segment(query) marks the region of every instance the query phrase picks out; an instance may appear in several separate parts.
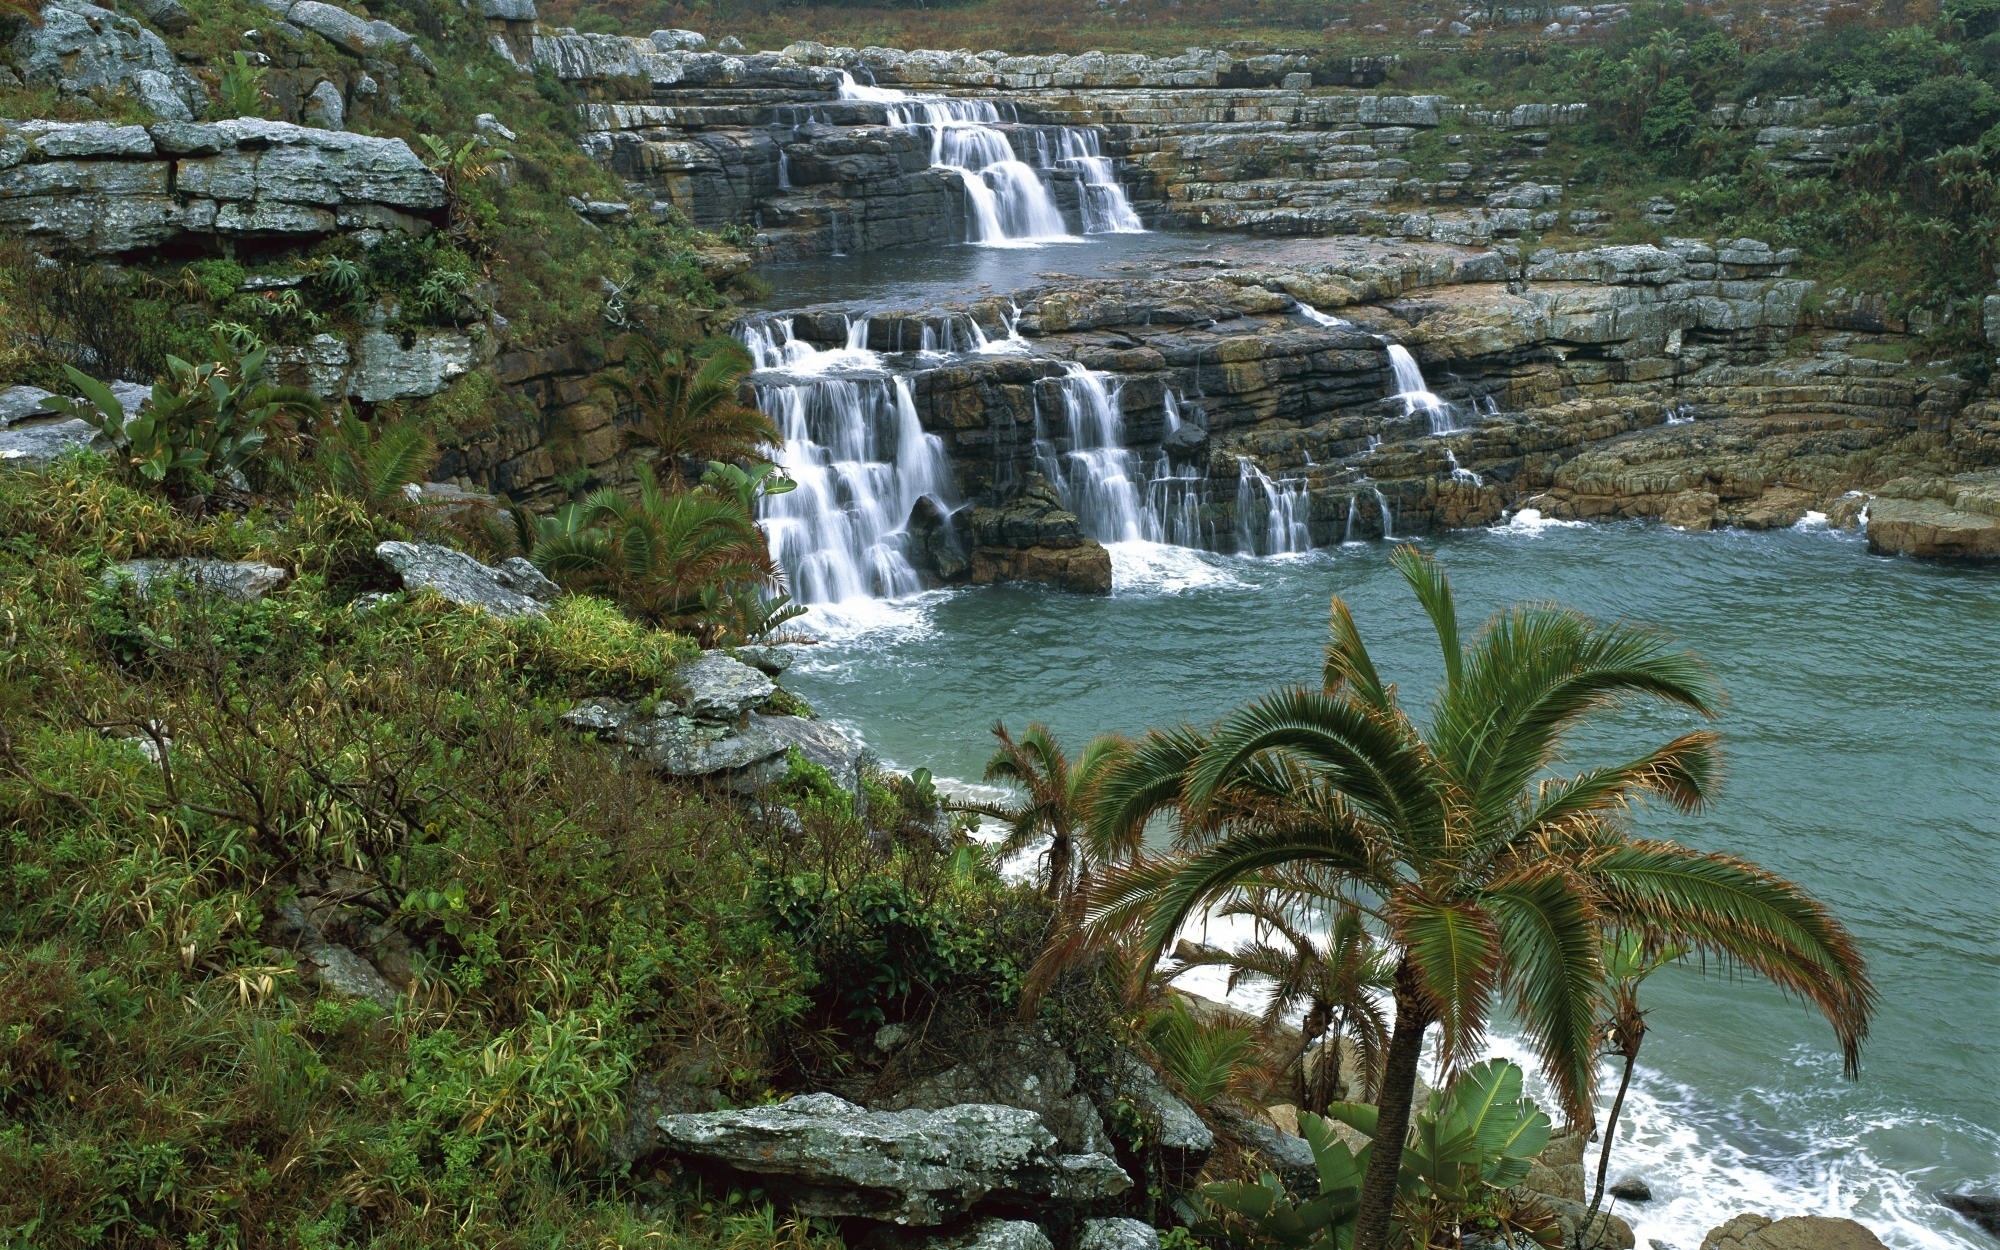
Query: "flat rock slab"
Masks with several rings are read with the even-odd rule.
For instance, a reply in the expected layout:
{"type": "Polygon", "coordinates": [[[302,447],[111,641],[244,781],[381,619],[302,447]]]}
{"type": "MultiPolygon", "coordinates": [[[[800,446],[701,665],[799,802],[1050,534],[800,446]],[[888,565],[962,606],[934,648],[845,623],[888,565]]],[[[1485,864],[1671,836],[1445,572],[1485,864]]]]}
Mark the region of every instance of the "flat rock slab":
{"type": "Polygon", "coordinates": [[[1799,1216],[1776,1220],[1760,1215],[1747,1213],[1739,1215],[1709,1232],[1702,1242],[1701,1250],[1882,1250],[1883,1244],[1868,1227],[1850,1219],[1818,1216],[1799,1216]]]}
{"type": "Polygon", "coordinates": [[[145,559],[122,562],[105,571],[102,579],[108,586],[130,580],[142,598],[149,596],[156,585],[184,584],[238,602],[254,602],[283,583],[288,575],[284,569],[254,561],[231,562],[201,558],[145,559]]]}
{"type": "Polygon", "coordinates": [[[1887,498],[1876,498],[1868,505],[1867,536],[1870,550],[1878,554],[1896,554],[1920,557],[1988,561],[2000,560],[2000,518],[1981,513],[1958,510],[1940,501],[1887,498]]]}
{"type": "Polygon", "coordinates": [[[527,562],[516,556],[494,569],[457,550],[435,544],[385,542],[376,547],[375,554],[400,577],[406,590],[431,589],[456,604],[482,608],[504,618],[545,614],[548,602],[561,592],[527,562]]]}
{"type": "Polygon", "coordinates": [[[89,448],[96,437],[96,431],[84,421],[73,418],[56,422],[20,425],[0,431],[0,465],[33,467],[48,464],[72,452],[89,448]]]}
{"type": "Polygon", "coordinates": [[[917,1226],[947,1223],[986,1201],[1029,1206],[1084,1205],[1125,1192],[1132,1182],[1111,1158],[1101,1154],[1064,1155],[1038,1114],[1014,1108],[969,1104],[932,1111],[875,1112],[828,1094],[813,1094],[780,1104],[744,1110],[662,1116],[657,1123],[659,1146],[685,1158],[724,1166],[756,1178],[800,1213],[820,1217],[859,1217],[917,1226]]]}

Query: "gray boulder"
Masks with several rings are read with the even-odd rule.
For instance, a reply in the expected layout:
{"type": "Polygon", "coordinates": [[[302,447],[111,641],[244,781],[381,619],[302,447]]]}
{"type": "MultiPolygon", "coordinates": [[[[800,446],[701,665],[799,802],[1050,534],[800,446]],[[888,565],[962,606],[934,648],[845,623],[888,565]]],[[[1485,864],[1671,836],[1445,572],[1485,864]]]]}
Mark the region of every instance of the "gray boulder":
{"type": "Polygon", "coordinates": [[[1246,1116],[1230,1116],[1226,1126],[1238,1143],[1257,1156],[1260,1168],[1276,1175],[1294,1195],[1311,1195],[1318,1192],[1317,1162],[1310,1146],[1302,1137],[1246,1116]]]}
{"type": "Polygon", "coordinates": [[[338,131],[345,129],[345,105],[339,89],[329,80],[321,80],[311,91],[302,107],[301,116],[305,124],[322,129],[338,131]]]}
{"type": "Polygon", "coordinates": [[[357,357],[348,388],[351,396],[370,403],[432,395],[442,391],[452,381],[470,371],[478,361],[479,351],[468,335],[451,330],[417,332],[406,347],[399,337],[379,330],[363,333],[357,345],[357,357]]]}
{"type": "Polygon", "coordinates": [[[1110,1218],[1084,1221],[1074,1250],[1159,1250],[1161,1243],[1157,1230],[1141,1221],[1128,1218],[1110,1218]]]}
{"type": "Polygon", "coordinates": [[[561,717],[572,728],[620,745],[664,775],[688,778],[720,776],[734,789],[747,792],[783,779],[789,751],[797,747],[803,757],[841,776],[851,775],[861,748],[843,732],[822,722],[801,717],[750,713],[739,726],[698,722],[672,703],[662,704],[652,717],[641,716],[633,706],[606,698],[583,703],[561,717]]]}
{"type": "Polygon", "coordinates": [[[1107,1155],[1064,1155],[1038,1115],[1015,1108],[970,1104],[933,1111],[871,1112],[830,1094],[814,1094],[769,1107],[660,1117],[655,1138],[661,1147],[684,1158],[724,1166],[750,1176],[802,1214],[824,1217],[861,1217],[908,1225],[936,1225],[955,1219],[982,1203],[1081,1206],[1129,1190],[1131,1180],[1107,1155]]]}
{"type": "Polygon", "coordinates": [[[1631,1175],[1618,1180],[1610,1185],[1608,1191],[1612,1197],[1631,1202],[1650,1202],[1653,1195],[1649,1184],[1642,1179],[1631,1175]]]}
{"type": "Polygon", "coordinates": [[[545,593],[546,580],[535,574],[536,581],[528,581],[517,569],[489,567],[460,551],[434,544],[384,541],[374,553],[399,576],[406,590],[431,589],[456,604],[482,608],[504,618],[545,614],[546,602],[536,595],[545,593]]]}
{"type": "Polygon", "coordinates": [[[481,12],[486,19],[513,22],[533,22],[539,20],[535,0],[481,0],[481,12]]]}
{"type": "Polygon", "coordinates": [[[40,24],[24,23],[12,43],[12,61],[23,82],[30,86],[51,86],[66,95],[83,96],[106,91],[126,91],[163,119],[190,120],[204,93],[177,61],[161,37],[131,18],[80,0],[53,0],[42,9],[40,24]]]}
{"type": "Polygon", "coordinates": [[[1054,1250],[1053,1244],[1039,1226],[1030,1221],[989,1218],[977,1221],[965,1230],[955,1233],[927,1238],[922,1243],[925,1250],[1054,1250]]]}
{"type": "Polygon", "coordinates": [[[262,0],[264,6],[292,24],[319,35],[336,46],[357,56],[371,56],[412,45],[412,36],[387,22],[362,18],[323,0],[262,0]]]}
{"type": "Polygon", "coordinates": [[[169,585],[180,582],[237,602],[254,602],[282,584],[288,575],[284,569],[254,561],[233,562],[189,557],[174,559],[142,559],[122,562],[105,571],[102,578],[107,586],[130,580],[141,597],[148,597],[155,585],[169,585]]]}
{"type": "Polygon", "coordinates": [[[707,45],[707,38],[699,32],[682,29],[664,29],[651,32],[650,39],[655,48],[663,52],[700,50],[707,45]]]}
{"type": "Polygon", "coordinates": [[[766,644],[736,647],[730,652],[738,659],[765,674],[774,678],[781,675],[792,665],[794,657],[790,649],[782,646],[766,644]]]}
{"type": "Polygon", "coordinates": [[[934,1109],[967,1103],[991,1103],[1037,1112],[1066,1152],[1111,1154],[1113,1147],[1096,1107],[1076,1089],[1076,1064],[1043,1025],[1011,1024],[953,1043],[954,1052],[967,1056],[964,1061],[945,1070],[912,1080],[891,1073],[889,1093],[868,1099],[879,1110],[934,1109]]]}
{"type": "Polygon", "coordinates": [[[732,722],[767,702],[777,689],[770,678],[756,668],[722,651],[708,651],[696,660],[679,668],[675,675],[687,691],[682,703],[685,710],[698,720],[732,722]]]}
{"type": "Polygon", "coordinates": [[[1169,1088],[1154,1069],[1130,1051],[1121,1051],[1114,1060],[1109,1085],[1100,1091],[1100,1107],[1108,1100],[1131,1102],[1150,1126],[1150,1140],[1156,1145],[1171,1176],[1188,1177],[1199,1171],[1216,1144],[1214,1135],[1195,1110],[1169,1088]]]}
{"type": "Polygon", "coordinates": [[[179,0],[137,0],[135,7],[154,25],[170,33],[178,33],[191,22],[191,15],[179,0]]]}

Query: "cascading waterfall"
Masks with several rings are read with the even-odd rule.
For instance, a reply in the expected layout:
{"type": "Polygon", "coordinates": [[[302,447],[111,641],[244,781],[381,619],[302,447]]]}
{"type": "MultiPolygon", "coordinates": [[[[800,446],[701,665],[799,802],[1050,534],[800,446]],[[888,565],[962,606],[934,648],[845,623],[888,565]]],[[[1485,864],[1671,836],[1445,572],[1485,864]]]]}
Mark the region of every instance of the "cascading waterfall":
{"type": "Polygon", "coordinates": [[[1455,454],[1451,449],[1447,448],[1446,453],[1447,460],[1450,467],[1450,476],[1454,482],[1478,486],[1483,484],[1482,478],[1475,472],[1461,466],[1455,454]]]}
{"type": "Polygon", "coordinates": [[[1432,435],[1451,433],[1458,429],[1450,405],[1429,390],[1417,361],[1407,348],[1399,344],[1387,343],[1386,350],[1394,374],[1397,396],[1404,402],[1406,416],[1421,411],[1427,415],[1432,435]]]}
{"type": "Polygon", "coordinates": [[[1087,533],[1105,542],[1157,541],[1157,525],[1149,526],[1136,484],[1137,458],[1123,446],[1119,403],[1122,380],[1070,361],[1057,385],[1065,415],[1069,445],[1055,477],[1066,507],[1078,517],[1087,533]]]}
{"type": "Polygon", "coordinates": [[[868,349],[868,321],[850,321],[843,347],[822,349],[796,339],[792,319],[782,318],[744,328],[741,336],[757,370],[751,377],[759,408],[772,418],[784,440],[773,459],[797,489],[763,499],[760,513],[774,558],[785,571],[793,594],[802,603],[826,603],[908,595],[922,588],[905,550],[905,527],[913,507],[927,495],[949,513],[954,492],[941,438],[923,432],[908,380],[883,371],[881,357],[868,349]]]}
{"type": "Polygon", "coordinates": [[[1371,488],[1381,513],[1383,530],[1382,537],[1386,542],[1394,540],[1392,520],[1392,510],[1388,499],[1379,488],[1371,488]]]}
{"type": "MultiPolygon", "coordinates": [[[[1177,471],[1163,450],[1153,476],[1146,484],[1145,511],[1153,521],[1158,540],[1174,546],[1196,548],[1208,547],[1202,516],[1202,484],[1205,476],[1195,471],[1177,471]]],[[[1163,411],[1164,432],[1170,435],[1184,424],[1178,397],[1170,388],[1164,394],[1163,411]]]]}
{"type": "Polygon", "coordinates": [[[1312,550],[1308,524],[1309,500],[1306,483],[1302,480],[1277,483],[1247,457],[1238,456],[1239,478],[1237,496],[1237,537],[1240,551],[1248,554],[1267,555],[1300,554],[1312,550]],[[1261,504],[1263,522],[1260,527],[1254,519],[1261,504]]]}
{"type": "Polygon", "coordinates": [[[1334,315],[1325,313],[1302,301],[1297,301],[1295,311],[1313,323],[1325,327],[1338,327],[1351,325],[1351,323],[1334,315]]]}
{"type": "Polygon", "coordinates": [[[1038,164],[1044,169],[1067,170],[1077,175],[1080,192],[1079,200],[1084,234],[1146,232],[1116,176],[1111,159],[1103,155],[1097,131],[1065,127],[1055,131],[1037,133],[1038,164]]]}
{"type": "MultiPolygon", "coordinates": [[[[971,221],[969,242],[992,246],[1021,246],[1074,239],[1039,171],[1018,156],[1006,135],[993,127],[1003,122],[998,107],[989,101],[957,97],[912,95],[899,90],[861,85],[843,70],[838,90],[840,99],[883,104],[890,126],[929,132],[932,166],[955,173],[964,187],[971,221]]],[[[1038,135],[1038,154],[1045,169],[1074,172],[1080,184],[1080,207],[1085,234],[1144,231],[1107,158],[1102,156],[1096,131],[1062,127],[1049,135],[1038,135]]]]}

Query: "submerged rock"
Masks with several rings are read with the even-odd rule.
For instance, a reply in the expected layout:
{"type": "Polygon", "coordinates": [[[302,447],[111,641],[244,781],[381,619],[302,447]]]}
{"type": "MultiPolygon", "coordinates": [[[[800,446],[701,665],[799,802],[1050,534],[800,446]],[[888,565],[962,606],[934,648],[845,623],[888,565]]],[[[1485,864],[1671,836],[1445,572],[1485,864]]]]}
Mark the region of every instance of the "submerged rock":
{"type": "Polygon", "coordinates": [[[1990,1234],[2000,1238],[2000,1194],[1988,1193],[1955,1193],[1947,1192],[1936,1195],[1942,1205],[1964,1217],[1990,1234]]]}
{"type": "Polygon", "coordinates": [[[427,543],[385,542],[376,547],[375,555],[397,573],[406,589],[431,589],[456,604],[481,608],[503,617],[545,614],[548,602],[561,592],[527,562],[516,556],[495,569],[455,549],[427,543]]]}
{"type": "Polygon", "coordinates": [[[1035,1112],[974,1103],[932,1111],[869,1111],[830,1094],[816,1094],[747,1110],[664,1116],[658,1120],[656,1141],[664,1149],[688,1159],[719,1165],[749,1175],[801,1214],[825,1217],[860,1217],[914,1225],[941,1225],[983,1203],[1084,1205],[1125,1192],[1132,1182],[1113,1160],[1102,1154],[1060,1154],[1057,1141],[1035,1112]]]}

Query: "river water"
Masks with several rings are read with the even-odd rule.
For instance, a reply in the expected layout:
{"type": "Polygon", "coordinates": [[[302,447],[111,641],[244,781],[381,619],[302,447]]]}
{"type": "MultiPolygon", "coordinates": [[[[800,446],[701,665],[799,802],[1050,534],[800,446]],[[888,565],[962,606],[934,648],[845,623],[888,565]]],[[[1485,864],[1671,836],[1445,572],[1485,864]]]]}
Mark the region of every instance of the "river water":
{"type": "MultiPolygon", "coordinates": [[[[1858,538],[1817,528],[1762,534],[1686,534],[1642,523],[1584,527],[1521,523],[1428,541],[1450,571],[1468,622],[1514,600],[1551,599],[1664,627],[1707,659],[1726,690],[1727,781],[1720,802],[1698,818],[1644,810],[1636,821],[1647,832],[1741,854],[1802,882],[1836,909],[1862,940],[1884,1001],[1856,1083],[1845,1081],[1825,1022],[1766,987],[1673,968],[1647,982],[1651,1030],[1611,1171],[1647,1178],[1656,1200],[1618,1208],[1642,1239],[1694,1250],[1706,1230],[1737,1212],[1851,1214],[1898,1247],[1992,1247],[1993,1241],[1931,1200],[1933,1190],[2000,1186],[2000,669],[2000,582],[1990,573],[1872,557],[1858,538]]],[[[1315,678],[1331,594],[1349,600],[1382,666],[1415,706],[1440,673],[1430,636],[1378,543],[1266,560],[1118,543],[1115,593],[1100,599],[1005,586],[815,609],[808,623],[823,637],[787,682],[830,718],[858,730],[887,761],[974,783],[991,748],[990,725],[1047,721],[1074,753],[1090,735],[1186,720],[1202,723],[1279,684],[1315,678]]],[[[1603,745],[1658,741],[1685,726],[1685,716],[1649,709],[1624,714],[1603,745]]],[[[1495,1049],[1515,1053],[1502,1029],[1495,1049]]]]}

